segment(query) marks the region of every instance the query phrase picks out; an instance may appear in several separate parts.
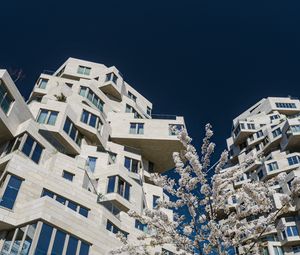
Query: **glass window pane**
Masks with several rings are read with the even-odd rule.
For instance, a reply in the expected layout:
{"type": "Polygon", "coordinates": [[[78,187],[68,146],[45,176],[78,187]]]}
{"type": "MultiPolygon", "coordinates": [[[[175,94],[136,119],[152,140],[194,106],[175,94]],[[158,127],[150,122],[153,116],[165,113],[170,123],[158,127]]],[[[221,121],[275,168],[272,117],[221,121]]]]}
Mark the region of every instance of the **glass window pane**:
{"type": "Polygon", "coordinates": [[[97,117],[95,115],[91,114],[89,125],[95,128],[96,127],[97,117]]]}
{"type": "Polygon", "coordinates": [[[69,134],[69,131],[71,126],[71,122],[69,118],[66,118],[66,119],[63,130],[68,134],[69,134]]]}
{"type": "Polygon", "coordinates": [[[136,124],[134,123],[130,123],[130,134],[136,134],[136,124]]]}
{"type": "Polygon", "coordinates": [[[24,235],[24,233],[26,229],[26,227],[21,227],[23,228],[18,229],[16,237],[14,243],[12,247],[11,254],[17,255],[24,235]]]}
{"type": "Polygon", "coordinates": [[[2,102],[1,101],[1,106],[2,110],[6,113],[9,111],[11,103],[12,103],[13,99],[7,94],[6,94],[2,102]]]}
{"type": "Polygon", "coordinates": [[[32,148],[32,147],[34,143],[34,139],[29,135],[28,135],[22,149],[22,151],[25,155],[30,156],[30,155],[32,148]]]}
{"type": "Polygon", "coordinates": [[[125,194],[124,195],[125,199],[129,200],[130,196],[130,185],[127,183],[125,183],[125,194]]]}
{"type": "Polygon", "coordinates": [[[86,87],[81,87],[80,90],[79,95],[80,93],[80,95],[85,97],[87,89],[86,87]]]}
{"type": "Polygon", "coordinates": [[[59,112],[53,112],[53,110],[50,114],[48,121],[47,125],[48,124],[51,125],[55,125],[58,113],[59,112]]]}
{"type": "Polygon", "coordinates": [[[80,214],[84,216],[84,217],[88,217],[89,210],[87,208],[81,207],[80,206],[79,213],[80,214]]]}
{"type": "Polygon", "coordinates": [[[54,198],[54,193],[46,189],[43,189],[42,196],[41,194],[42,197],[47,196],[52,197],[50,198],[54,198]]]}
{"type": "Polygon", "coordinates": [[[76,254],[77,247],[78,243],[78,239],[72,236],[70,236],[67,249],[66,255],[72,255],[76,254]]]}
{"type": "Polygon", "coordinates": [[[35,224],[33,224],[29,226],[26,234],[26,238],[25,239],[21,250],[20,255],[28,255],[29,253],[29,252],[32,242],[36,228],[37,225],[35,224]]]}
{"type": "Polygon", "coordinates": [[[97,158],[93,157],[88,157],[88,162],[89,170],[92,172],[96,171],[95,170],[97,158]]]}
{"type": "Polygon", "coordinates": [[[36,144],[36,145],[31,158],[34,162],[39,163],[40,158],[42,154],[43,149],[42,146],[37,143],[36,144]]]}
{"type": "Polygon", "coordinates": [[[18,194],[22,181],[21,179],[15,176],[11,176],[5,191],[1,200],[0,205],[1,206],[11,209],[13,208],[14,204],[18,194]]]}
{"type": "Polygon", "coordinates": [[[39,116],[38,117],[37,122],[42,124],[45,123],[48,113],[48,110],[46,110],[42,109],[40,112],[39,116]]]}
{"type": "Polygon", "coordinates": [[[1,254],[5,255],[9,255],[10,254],[9,251],[11,245],[15,230],[10,230],[6,235],[4,244],[3,245],[2,249],[1,254]]]}
{"type": "Polygon", "coordinates": [[[35,252],[35,255],[47,255],[47,253],[53,229],[52,227],[44,223],[43,224],[39,238],[35,252]]]}
{"type": "Polygon", "coordinates": [[[133,172],[136,173],[138,172],[138,167],[139,161],[138,160],[134,160],[133,158],[132,163],[131,171],[133,172]]]}
{"type": "Polygon", "coordinates": [[[88,255],[89,253],[89,251],[90,245],[82,241],[81,240],[81,245],[79,255],[88,255]]]}
{"type": "Polygon", "coordinates": [[[56,233],[52,249],[51,255],[62,255],[63,250],[66,237],[66,233],[63,232],[59,230],[57,230],[56,233]]]}
{"type": "Polygon", "coordinates": [[[74,125],[73,123],[70,134],[70,138],[73,140],[75,140],[76,135],[76,131],[77,131],[74,125]]]}
{"type": "Polygon", "coordinates": [[[88,112],[84,110],[83,110],[81,118],[81,122],[88,124],[86,123],[88,123],[89,113],[90,112],[88,112]]]}
{"type": "Polygon", "coordinates": [[[73,181],[74,174],[71,173],[66,171],[63,171],[63,178],[64,178],[70,181],[73,181]]]}
{"type": "Polygon", "coordinates": [[[65,198],[58,195],[56,197],[56,201],[57,201],[62,204],[65,205],[66,201],[66,199],[65,198]]]}
{"type": "Polygon", "coordinates": [[[44,89],[45,89],[48,82],[48,80],[46,79],[40,79],[39,88],[44,89]]]}
{"type": "Polygon", "coordinates": [[[73,210],[76,211],[77,209],[78,204],[77,206],[77,204],[71,201],[68,201],[68,207],[73,210]]]}
{"type": "Polygon", "coordinates": [[[125,157],[124,165],[126,169],[127,168],[130,172],[131,159],[127,157],[125,157]]]}
{"type": "Polygon", "coordinates": [[[114,192],[115,180],[115,176],[111,176],[109,177],[108,186],[107,193],[111,193],[114,192]]]}

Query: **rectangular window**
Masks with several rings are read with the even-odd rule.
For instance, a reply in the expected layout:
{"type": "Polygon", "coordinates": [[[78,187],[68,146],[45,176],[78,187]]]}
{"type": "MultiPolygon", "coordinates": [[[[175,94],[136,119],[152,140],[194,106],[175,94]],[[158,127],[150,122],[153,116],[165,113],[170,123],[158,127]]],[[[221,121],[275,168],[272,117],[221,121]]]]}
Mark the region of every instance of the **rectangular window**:
{"type": "Polygon", "coordinates": [[[66,255],[72,255],[76,254],[78,242],[78,239],[76,237],[72,236],[69,237],[69,238],[67,250],[66,255]]]}
{"type": "Polygon", "coordinates": [[[46,89],[47,83],[48,83],[48,79],[40,78],[38,81],[38,85],[37,83],[38,88],[42,89],[46,89]]]}
{"type": "Polygon", "coordinates": [[[139,162],[138,160],[127,157],[125,157],[124,165],[126,169],[127,168],[130,172],[138,173],[139,166],[139,162]]]}
{"type": "Polygon", "coordinates": [[[58,114],[58,112],[54,111],[47,110],[45,109],[41,109],[39,114],[37,118],[37,122],[41,124],[44,124],[55,125],[58,114]]]}
{"type": "Polygon", "coordinates": [[[279,119],[281,117],[278,115],[273,115],[269,117],[271,118],[269,119],[274,120],[279,119]]]}
{"type": "Polygon", "coordinates": [[[133,134],[144,134],[144,123],[130,123],[130,132],[128,133],[133,134]]]}
{"type": "Polygon", "coordinates": [[[97,129],[99,132],[103,124],[102,123],[99,118],[95,115],[85,110],[83,110],[81,118],[81,122],[82,122],[94,128],[98,128],[97,129]]]}
{"type": "Polygon", "coordinates": [[[292,236],[297,236],[299,235],[298,230],[296,226],[288,226],[286,229],[287,236],[291,237],[292,236]]]}
{"type": "Polygon", "coordinates": [[[147,115],[151,116],[152,109],[151,108],[147,106],[147,115]]]}
{"type": "Polygon", "coordinates": [[[282,133],[280,128],[278,128],[273,131],[272,132],[273,138],[277,137],[278,136],[282,133]]]}
{"type": "Polygon", "coordinates": [[[172,136],[176,135],[177,130],[178,131],[181,131],[184,127],[183,125],[179,124],[169,124],[169,135],[173,135],[172,136]]]}
{"type": "Polygon", "coordinates": [[[128,235],[128,233],[120,229],[110,221],[108,219],[107,222],[106,229],[111,232],[115,234],[118,234],[116,233],[121,232],[126,238],[128,235]]]}
{"type": "Polygon", "coordinates": [[[300,132],[300,125],[293,125],[292,127],[291,125],[291,130],[293,133],[300,132]]]}
{"type": "Polygon", "coordinates": [[[115,73],[111,72],[111,73],[106,74],[106,77],[105,82],[111,81],[115,84],[117,84],[118,77],[117,77],[115,73]]]}
{"type": "Polygon", "coordinates": [[[72,182],[75,175],[74,174],[64,170],[63,173],[62,177],[72,182]]]}
{"type": "Polygon", "coordinates": [[[79,66],[77,70],[77,73],[80,74],[86,75],[90,75],[91,69],[90,67],[83,66],[79,66]]]}
{"type": "Polygon", "coordinates": [[[288,164],[291,165],[299,164],[300,162],[300,157],[298,156],[294,156],[286,158],[288,159],[288,164]]]}
{"type": "Polygon", "coordinates": [[[137,97],[129,91],[128,92],[128,97],[134,101],[135,103],[137,99],[137,97]]]}
{"type": "Polygon", "coordinates": [[[90,157],[89,155],[88,160],[88,167],[89,171],[94,172],[96,167],[97,158],[95,157],[90,157]]]}
{"type": "Polygon", "coordinates": [[[52,233],[53,229],[54,228],[46,224],[43,224],[39,237],[35,252],[35,255],[46,254],[47,254],[49,246],[52,233]]]}
{"type": "Polygon", "coordinates": [[[2,197],[0,202],[0,206],[10,209],[12,209],[14,205],[20,188],[22,181],[21,179],[15,176],[11,175],[8,183],[2,197]]]}
{"type": "Polygon", "coordinates": [[[259,138],[263,136],[263,132],[264,131],[260,130],[257,132],[256,133],[257,138],[259,138]]]}
{"type": "Polygon", "coordinates": [[[27,137],[23,146],[22,151],[25,155],[32,159],[34,162],[38,164],[41,157],[43,151],[43,147],[34,139],[29,135],[27,133],[27,137]]]}
{"type": "Polygon", "coordinates": [[[273,171],[278,169],[278,165],[277,162],[273,162],[268,164],[267,165],[269,171],[273,171]]]}
{"type": "Polygon", "coordinates": [[[159,196],[153,195],[153,202],[152,205],[154,210],[157,206],[159,204],[157,203],[160,198],[159,196]]]}
{"type": "Polygon", "coordinates": [[[117,193],[123,197],[128,200],[130,200],[130,191],[131,185],[124,180],[119,176],[112,176],[108,177],[108,184],[107,193],[117,193]]]}
{"type": "Polygon", "coordinates": [[[140,220],[135,220],[135,228],[140,230],[144,232],[147,232],[147,224],[144,224],[139,221],[140,220]]]}
{"type": "Polygon", "coordinates": [[[296,104],[294,103],[275,103],[276,107],[279,108],[296,108],[296,104]]]}
{"type": "Polygon", "coordinates": [[[250,129],[255,129],[255,125],[251,123],[247,123],[247,128],[250,129]]]}
{"type": "Polygon", "coordinates": [[[116,176],[112,176],[108,177],[108,184],[107,193],[113,193],[115,190],[115,182],[116,176]]]}
{"type": "Polygon", "coordinates": [[[82,86],[80,86],[80,89],[79,94],[84,97],[88,99],[99,111],[103,112],[104,103],[90,88],[82,86]]]}
{"type": "Polygon", "coordinates": [[[82,140],[83,136],[78,130],[75,126],[73,122],[67,117],[65,122],[64,127],[63,129],[72,140],[80,147],[81,145],[82,140]]]}
{"type": "Polygon", "coordinates": [[[66,233],[63,232],[59,230],[57,230],[56,233],[52,249],[51,255],[57,254],[61,255],[63,251],[65,241],[66,237],[66,233]]]}
{"type": "Polygon", "coordinates": [[[14,100],[13,98],[8,91],[6,86],[2,79],[0,79],[0,106],[4,113],[7,114],[14,100]]]}
{"type": "Polygon", "coordinates": [[[83,241],[81,241],[80,252],[79,250],[79,255],[88,255],[89,253],[89,251],[90,245],[86,243],[83,241]]]}

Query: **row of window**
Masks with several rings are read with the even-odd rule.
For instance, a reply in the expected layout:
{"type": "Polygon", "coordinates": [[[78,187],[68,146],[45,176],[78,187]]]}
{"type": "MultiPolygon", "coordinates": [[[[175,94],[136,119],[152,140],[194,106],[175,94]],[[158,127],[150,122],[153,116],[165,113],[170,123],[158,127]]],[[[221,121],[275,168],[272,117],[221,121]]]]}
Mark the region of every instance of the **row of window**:
{"type": "Polygon", "coordinates": [[[276,107],[279,108],[296,108],[296,104],[294,103],[283,103],[277,102],[279,103],[275,103],[276,107]]]}
{"type": "Polygon", "coordinates": [[[81,122],[82,122],[92,127],[98,129],[96,130],[101,131],[103,124],[100,119],[100,118],[93,114],[85,110],[83,110],[81,117],[81,122]]]}
{"type": "Polygon", "coordinates": [[[89,209],[78,204],[77,203],[67,199],[49,190],[45,189],[43,189],[41,196],[42,197],[47,196],[68,207],[69,208],[85,217],[88,217],[89,211],[89,209]]]}
{"type": "Polygon", "coordinates": [[[84,86],[80,86],[80,89],[79,94],[84,97],[86,98],[102,112],[103,112],[104,102],[89,88],[84,86]]]}
{"type": "Polygon", "coordinates": [[[82,140],[83,136],[79,131],[71,120],[67,117],[65,122],[64,127],[63,129],[70,138],[80,147],[81,145],[82,140]]]}
{"type": "Polygon", "coordinates": [[[13,97],[12,97],[8,91],[6,86],[3,80],[1,78],[0,80],[0,106],[4,113],[7,114],[11,106],[14,101],[13,97]]]}

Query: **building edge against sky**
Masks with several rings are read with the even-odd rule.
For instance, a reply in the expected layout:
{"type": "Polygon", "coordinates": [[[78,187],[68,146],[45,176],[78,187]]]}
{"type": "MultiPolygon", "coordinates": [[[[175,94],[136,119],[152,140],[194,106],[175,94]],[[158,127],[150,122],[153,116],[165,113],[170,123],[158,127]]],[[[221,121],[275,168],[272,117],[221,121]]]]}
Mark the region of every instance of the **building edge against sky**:
{"type": "MultiPolygon", "coordinates": [[[[291,185],[294,178],[300,176],[300,100],[289,97],[282,98],[276,97],[269,97],[261,100],[233,120],[233,126],[231,136],[227,140],[227,144],[230,156],[230,161],[231,165],[235,166],[243,164],[247,159],[254,158],[256,159],[244,169],[244,174],[231,187],[233,191],[239,188],[242,184],[254,179],[265,182],[271,178],[281,173],[287,173],[287,177],[283,184],[276,183],[272,188],[276,191],[273,196],[274,204],[274,210],[282,208],[280,197],[284,194],[291,195],[291,185]]],[[[300,254],[300,238],[299,234],[300,220],[300,199],[296,198],[296,206],[292,208],[286,213],[277,218],[271,231],[264,233],[259,240],[261,247],[260,254],[267,255],[284,255],[300,254]]],[[[242,247],[254,237],[250,235],[244,237],[244,241],[236,249],[236,254],[244,254],[242,247]]],[[[228,202],[233,208],[239,202],[239,198],[233,195],[228,202]]],[[[261,215],[253,215],[242,220],[245,222],[257,221],[261,215]]]]}
{"type": "MultiPolygon", "coordinates": [[[[0,246],[1,254],[64,254],[69,255],[106,254],[112,249],[122,245],[114,235],[121,230],[131,241],[143,231],[147,231],[146,226],[125,214],[129,210],[134,210],[141,214],[145,208],[155,208],[157,199],[169,199],[160,188],[154,185],[149,178],[151,172],[163,172],[173,167],[172,152],[182,149],[180,142],[170,128],[174,126],[181,127],[185,126],[183,117],[152,114],[152,104],[132,87],[124,81],[122,75],[116,68],[77,59],[69,58],[56,72],[49,74],[43,73],[37,80],[29,99],[26,103],[6,70],[0,70],[0,194],[0,246]]],[[[176,253],[172,246],[156,247],[152,252],[164,250],[169,254],[176,253]]],[[[165,210],[169,217],[173,218],[172,210],[165,210]]]]}

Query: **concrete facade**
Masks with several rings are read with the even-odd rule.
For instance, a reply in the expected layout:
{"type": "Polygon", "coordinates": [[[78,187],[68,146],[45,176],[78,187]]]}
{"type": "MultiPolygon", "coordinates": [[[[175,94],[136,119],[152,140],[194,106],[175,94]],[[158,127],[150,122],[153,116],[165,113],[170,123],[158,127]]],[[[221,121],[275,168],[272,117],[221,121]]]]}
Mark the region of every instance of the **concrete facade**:
{"type": "MultiPolygon", "coordinates": [[[[146,230],[144,226],[127,215],[127,210],[134,210],[140,213],[146,208],[153,208],[156,198],[168,199],[162,189],[152,184],[149,178],[151,172],[162,172],[173,168],[171,153],[181,148],[181,144],[170,130],[173,125],[185,126],[184,119],[178,116],[160,115],[152,115],[152,104],[125,81],[117,68],[72,58],[70,58],[51,75],[41,73],[26,104],[6,70],[0,70],[0,184],[0,246],[1,254],[24,254],[102,255],[121,245],[115,234],[120,230],[133,241],[137,235],[146,230]]],[[[172,247],[159,247],[153,252],[165,249],[171,254],[177,254],[172,247]]],[[[173,218],[172,211],[167,211],[169,217],[173,218]]]]}
{"type": "MultiPolygon", "coordinates": [[[[230,152],[230,163],[235,166],[243,163],[249,157],[258,157],[244,170],[244,174],[239,180],[234,183],[232,188],[236,189],[243,183],[247,182],[252,179],[260,180],[264,182],[277,175],[283,172],[287,173],[287,180],[282,184],[276,183],[271,187],[275,190],[274,199],[274,205],[275,209],[279,209],[283,206],[280,201],[281,194],[290,194],[291,182],[296,176],[300,176],[300,100],[289,97],[284,98],[276,97],[270,97],[263,99],[251,107],[233,120],[233,124],[231,137],[227,139],[227,145],[230,152]]],[[[300,201],[296,197],[296,206],[292,208],[286,213],[277,218],[271,231],[263,234],[259,241],[261,248],[260,254],[267,255],[285,255],[300,254],[300,238],[299,234],[300,224],[299,210],[298,205],[300,201]]],[[[243,219],[248,222],[254,221],[258,219],[260,215],[252,215],[254,216],[243,219]]],[[[251,240],[251,236],[246,236],[240,246],[251,240]]],[[[236,254],[243,254],[241,247],[236,247],[236,254]]],[[[234,198],[235,201],[231,200],[227,203],[238,203],[238,198],[234,198]]]]}

